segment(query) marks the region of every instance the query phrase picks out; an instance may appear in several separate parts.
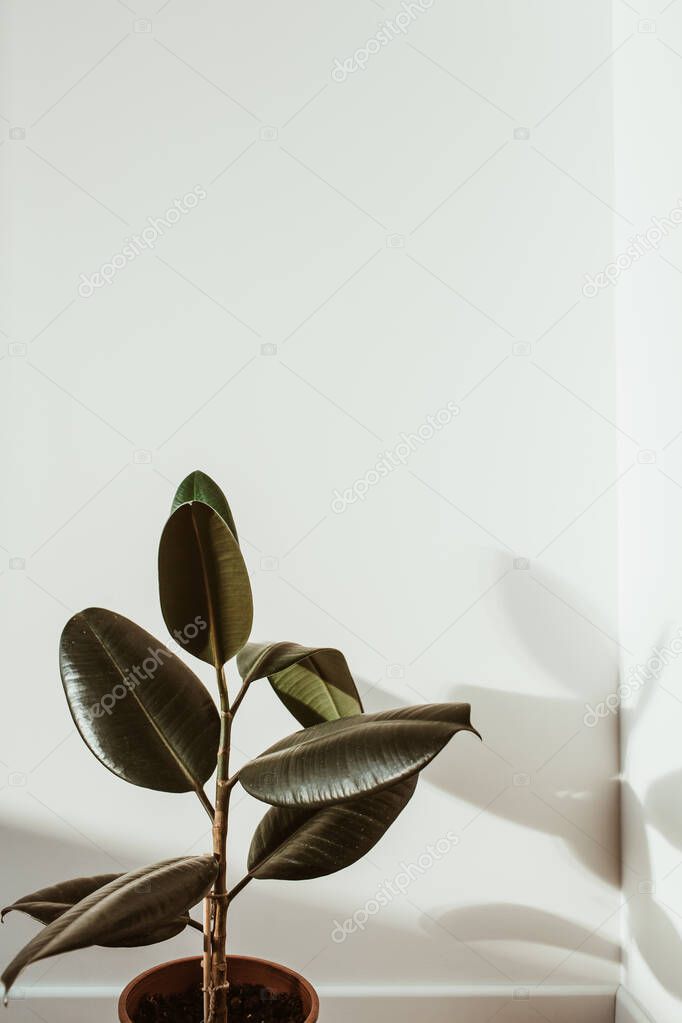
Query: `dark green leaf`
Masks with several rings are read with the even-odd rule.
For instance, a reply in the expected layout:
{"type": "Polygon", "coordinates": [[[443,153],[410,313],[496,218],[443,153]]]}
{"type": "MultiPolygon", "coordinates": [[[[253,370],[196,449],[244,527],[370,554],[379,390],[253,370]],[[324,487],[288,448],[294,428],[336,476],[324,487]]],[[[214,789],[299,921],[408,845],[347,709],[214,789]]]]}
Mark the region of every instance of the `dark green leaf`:
{"type": "Polygon", "coordinates": [[[136,945],[145,934],[155,942],[179,933],[181,918],[208,893],[217,873],[217,862],[212,856],[180,858],[161,862],[121,876],[86,897],[45,927],[13,960],[1,977],[7,993],[23,969],[30,964],[63,953],[95,945],[121,946],[136,945]]]}
{"type": "Polygon", "coordinates": [[[101,941],[97,942],[99,946],[109,948],[133,948],[146,946],[159,943],[175,937],[184,931],[190,921],[189,914],[185,914],[154,926],[140,929],[138,924],[133,925],[129,930],[119,932],[109,937],[105,936],[101,941]]]}
{"type": "MultiPolygon", "coordinates": [[[[87,896],[122,876],[121,874],[108,874],[75,879],[53,885],[26,896],[1,911],[0,920],[4,920],[5,915],[14,911],[23,913],[45,925],[51,923],[87,896]]],[[[190,921],[189,914],[184,915],[156,926],[150,931],[133,930],[126,934],[120,934],[113,939],[100,942],[101,945],[108,947],[135,947],[157,943],[182,932],[190,921]]]]}
{"type": "Polygon", "coordinates": [[[344,655],[334,648],[308,648],[293,643],[281,642],[270,644],[248,643],[238,655],[237,664],[245,684],[267,676],[275,691],[285,705],[304,727],[362,713],[363,707],[344,655]]]}
{"type": "Polygon", "coordinates": [[[426,766],[456,733],[463,731],[475,732],[470,723],[470,706],[466,704],[432,704],[352,717],[317,725],[294,734],[274,745],[242,768],[239,775],[242,786],[255,797],[274,805],[293,807],[318,807],[336,804],[363,794],[378,791],[412,776],[426,766]]]}
{"type": "Polygon", "coordinates": [[[418,779],[417,775],[388,788],[341,803],[319,809],[293,809],[273,806],[261,821],[251,843],[248,862],[249,873],[255,878],[266,879],[304,880],[331,874],[356,862],[375,845],[405,807],[414,793],[418,779]]]}
{"type": "Polygon", "coordinates": [[[206,504],[196,502],[182,505],[170,516],[162,534],[159,551],[159,576],[161,607],[166,624],[172,634],[182,634],[186,650],[208,663],[220,667],[243,647],[249,637],[253,615],[251,588],[247,570],[237,541],[219,514],[206,504]]]}
{"type": "Polygon", "coordinates": [[[74,616],[65,627],[60,642],[60,665],[62,681],[73,718],[83,739],[98,759],[116,775],[136,785],[163,791],[181,792],[200,789],[215,770],[220,728],[219,716],[211,696],[200,681],[183,662],[151,635],[126,618],[104,609],[90,608],[74,616]]]}
{"type": "Polygon", "coordinates": [[[201,471],[197,470],[188,475],[179,486],[176,492],[171,509],[171,513],[175,512],[182,504],[197,501],[201,502],[210,506],[218,513],[228,526],[237,541],[238,536],[233,516],[227,500],[222,490],[209,476],[201,471]]]}
{"type": "Polygon", "coordinates": [[[44,924],[50,923],[88,895],[119,878],[121,874],[105,874],[89,877],[77,878],[46,887],[20,899],[0,912],[0,920],[4,920],[5,915],[14,911],[19,911],[44,924]]]}

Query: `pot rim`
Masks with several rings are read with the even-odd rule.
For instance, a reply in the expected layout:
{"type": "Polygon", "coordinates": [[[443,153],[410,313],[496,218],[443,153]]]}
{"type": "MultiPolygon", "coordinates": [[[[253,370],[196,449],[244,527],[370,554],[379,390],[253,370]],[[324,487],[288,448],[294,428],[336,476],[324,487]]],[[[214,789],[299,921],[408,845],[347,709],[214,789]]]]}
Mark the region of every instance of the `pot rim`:
{"type": "MultiPolygon", "coordinates": [[[[293,969],[276,962],[257,957],[234,954],[228,954],[227,958],[228,962],[238,961],[277,970],[296,981],[306,992],[310,999],[310,1009],[306,1020],[317,1020],[319,1011],[319,997],[313,985],[304,977],[293,969]]],[[[119,1016],[121,1020],[130,1020],[127,1011],[127,1003],[134,989],[141,983],[161,970],[178,965],[193,963],[202,964],[203,956],[188,956],[158,964],[135,977],[124,988],[119,998],[119,1016]]]]}

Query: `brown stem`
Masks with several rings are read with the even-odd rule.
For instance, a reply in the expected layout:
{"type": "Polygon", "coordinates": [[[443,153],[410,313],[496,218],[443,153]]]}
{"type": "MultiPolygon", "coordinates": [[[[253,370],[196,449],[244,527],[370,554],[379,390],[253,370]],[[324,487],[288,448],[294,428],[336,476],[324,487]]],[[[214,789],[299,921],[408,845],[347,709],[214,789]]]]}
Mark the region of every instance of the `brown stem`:
{"type": "Polygon", "coordinates": [[[240,771],[236,771],[231,777],[229,777],[226,783],[228,789],[231,790],[234,786],[239,780],[240,771]]]}
{"type": "Polygon", "coordinates": [[[204,898],[204,919],[203,926],[204,940],[203,963],[203,993],[204,1023],[210,1023],[211,952],[211,927],[212,923],[211,918],[212,906],[210,898],[204,898]]]}
{"type": "Polygon", "coordinates": [[[229,762],[232,716],[224,667],[216,668],[220,699],[221,723],[213,834],[213,850],[218,862],[218,873],[211,896],[213,904],[213,921],[211,939],[211,972],[210,985],[213,998],[213,1018],[216,1023],[227,1023],[227,988],[228,984],[226,951],[227,937],[227,837],[230,793],[232,787],[229,783],[229,762]]]}

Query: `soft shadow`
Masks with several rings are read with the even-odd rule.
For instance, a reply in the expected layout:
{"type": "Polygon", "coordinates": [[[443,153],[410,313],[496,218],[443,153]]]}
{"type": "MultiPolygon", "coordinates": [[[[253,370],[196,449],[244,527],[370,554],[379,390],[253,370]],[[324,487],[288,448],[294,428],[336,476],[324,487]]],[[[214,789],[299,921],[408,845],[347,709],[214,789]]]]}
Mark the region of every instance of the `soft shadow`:
{"type": "MultiPolygon", "coordinates": [[[[544,675],[551,675],[554,696],[533,695],[515,690],[516,679],[505,689],[461,685],[453,686],[447,698],[472,704],[472,720],[483,736],[486,755],[479,756],[474,748],[466,762],[453,769],[455,753],[449,750],[439,756],[424,773],[424,780],[488,813],[561,839],[580,863],[611,886],[620,886],[619,799],[617,773],[617,719],[612,713],[590,730],[585,723],[586,703],[594,700],[595,687],[604,700],[618,685],[618,645],[607,633],[585,598],[554,575],[531,563],[530,570],[513,570],[508,578],[512,584],[499,587],[505,599],[505,610],[528,651],[544,675]],[[601,839],[589,834],[596,815],[600,819],[601,839]],[[506,784],[512,789],[512,797],[493,798],[506,784]],[[527,771],[531,783],[525,790],[520,776],[527,771]],[[584,744],[590,735],[589,756],[584,744]],[[576,751],[582,732],[582,746],[576,751]]],[[[369,684],[366,699],[367,710],[379,710],[396,703],[395,694],[369,684]]],[[[422,701],[407,686],[401,702],[406,705],[422,701]]],[[[500,554],[501,569],[508,565],[508,556],[500,554]]],[[[519,689],[526,680],[519,678],[519,689]]]]}
{"type": "Polygon", "coordinates": [[[657,829],[668,841],[678,849],[682,850],[682,769],[670,773],[654,781],[647,791],[644,802],[644,816],[647,822],[657,829]]]}
{"type": "MultiPolygon", "coordinates": [[[[627,755],[627,743],[632,742],[634,736],[645,724],[660,692],[660,686],[667,678],[671,671],[671,660],[654,674],[647,667],[646,663],[631,666],[642,668],[641,674],[634,673],[631,678],[630,673],[626,671],[623,681],[627,683],[632,682],[636,687],[636,700],[633,705],[624,707],[622,711],[623,718],[627,721],[627,728],[622,730],[623,745],[622,758],[624,763],[627,755]]],[[[651,650],[667,648],[673,639],[679,637],[679,627],[673,624],[669,624],[661,632],[657,642],[651,650]]]]}
{"type": "Polygon", "coordinates": [[[598,612],[582,594],[559,577],[536,564],[531,562],[526,585],[505,588],[507,613],[528,650],[542,668],[569,693],[581,702],[584,694],[593,694],[596,679],[605,696],[617,687],[619,673],[620,649],[616,637],[610,635],[598,612]]]}
{"type": "MultiPolygon", "coordinates": [[[[651,857],[646,830],[646,810],[630,787],[623,784],[623,812],[629,840],[629,854],[632,858],[632,868],[641,874],[642,880],[632,882],[638,886],[628,901],[627,910],[629,916],[631,937],[649,968],[662,986],[678,999],[682,999],[682,972],[679,967],[682,960],[682,943],[677,928],[666,912],[657,902],[655,893],[650,894],[640,888],[651,880],[652,870],[651,857]]],[[[679,806],[679,796],[675,801],[679,806]]]]}
{"type": "Polygon", "coordinates": [[[618,961],[620,954],[620,946],[599,935],[594,935],[584,927],[562,916],[519,904],[500,903],[467,906],[452,910],[438,918],[438,922],[462,940],[471,941],[519,941],[571,950],[576,949],[589,941],[589,955],[611,961],[618,961]]]}
{"type": "MultiPolygon", "coordinates": [[[[489,814],[560,839],[583,866],[609,884],[618,888],[620,881],[618,822],[618,782],[616,778],[603,779],[596,783],[590,763],[584,758],[571,759],[571,771],[562,775],[561,784],[552,786],[539,771],[530,778],[530,787],[515,787],[533,748],[546,748],[547,736],[555,737],[554,748],[558,749],[582,727],[583,706],[569,699],[545,698],[495,689],[479,688],[463,685],[448,693],[450,700],[469,702],[472,707],[472,720],[483,736],[483,752],[472,742],[465,762],[456,748],[444,750],[422,774],[421,782],[429,783],[489,814]],[[579,815],[588,817],[594,805],[611,808],[608,844],[597,841],[579,822],[579,815]],[[523,760],[520,767],[504,760],[498,750],[509,751],[509,735],[514,735],[514,744],[523,760]],[[508,785],[512,793],[497,799],[492,798],[508,785]]],[[[395,695],[375,685],[364,700],[369,710],[380,710],[397,703],[395,695]]],[[[416,701],[404,696],[398,703],[406,706],[416,701]]],[[[454,738],[453,747],[467,740],[454,738]]]]}

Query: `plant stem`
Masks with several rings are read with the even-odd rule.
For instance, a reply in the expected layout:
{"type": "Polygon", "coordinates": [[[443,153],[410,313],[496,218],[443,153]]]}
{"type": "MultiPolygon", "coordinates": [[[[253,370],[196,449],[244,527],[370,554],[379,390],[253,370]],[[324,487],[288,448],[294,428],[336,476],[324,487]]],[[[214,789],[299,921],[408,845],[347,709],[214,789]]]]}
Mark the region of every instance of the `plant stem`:
{"type": "MultiPolygon", "coordinates": [[[[229,777],[226,783],[227,787],[231,790],[238,781],[240,772],[236,771],[231,777],[229,777]]],[[[232,716],[234,717],[234,713],[232,716]]]]}
{"type": "Polygon", "coordinates": [[[233,718],[236,713],[250,685],[250,681],[245,681],[241,687],[233,703],[232,710],[233,718]]]}
{"type": "Polygon", "coordinates": [[[206,897],[204,900],[204,913],[203,926],[204,942],[203,965],[203,993],[204,1023],[208,1023],[210,1015],[210,1010],[211,1000],[210,996],[211,980],[211,948],[212,904],[210,898],[206,897]]]}
{"type": "Polygon", "coordinates": [[[200,785],[195,791],[211,820],[213,821],[215,813],[213,806],[210,801],[203,788],[200,785]]]}
{"type": "Polygon", "coordinates": [[[233,899],[240,893],[253,878],[253,875],[247,874],[243,879],[228,892],[228,906],[232,903],[233,899]]]}
{"type": "Polygon", "coordinates": [[[229,762],[232,716],[224,667],[220,666],[216,670],[220,699],[221,729],[218,755],[215,812],[213,827],[213,851],[218,860],[218,873],[212,894],[213,910],[213,922],[211,938],[211,974],[210,983],[213,1012],[212,1019],[206,1023],[227,1023],[227,988],[228,984],[226,951],[227,935],[227,837],[230,794],[232,787],[229,783],[229,762]]]}

